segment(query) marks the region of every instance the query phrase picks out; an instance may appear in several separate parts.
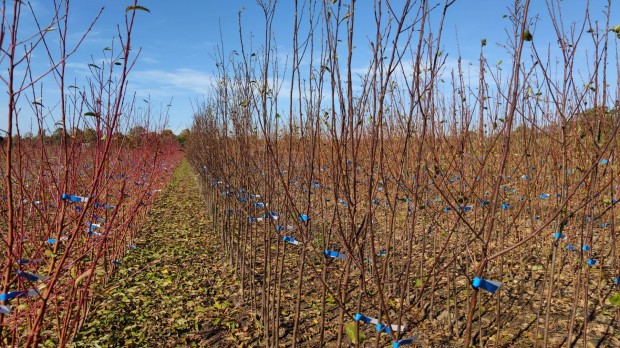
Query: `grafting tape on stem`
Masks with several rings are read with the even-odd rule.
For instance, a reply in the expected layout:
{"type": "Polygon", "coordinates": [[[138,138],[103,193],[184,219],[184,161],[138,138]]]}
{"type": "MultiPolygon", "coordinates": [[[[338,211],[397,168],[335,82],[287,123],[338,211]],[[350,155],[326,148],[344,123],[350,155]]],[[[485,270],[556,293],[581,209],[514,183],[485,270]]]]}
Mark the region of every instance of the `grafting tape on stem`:
{"type": "Polygon", "coordinates": [[[66,194],[62,194],[62,196],[61,196],[63,200],[68,200],[74,202],[80,203],[84,203],[88,202],[89,198],[88,197],[78,196],[66,194]]]}
{"type": "Polygon", "coordinates": [[[477,277],[475,277],[472,282],[472,286],[477,289],[481,289],[486,291],[492,294],[495,294],[497,290],[501,287],[502,283],[498,281],[488,280],[477,277]]]}
{"type": "Polygon", "coordinates": [[[414,335],[414,336],[408,338],[393,342],[392,347],[395,348],[402,347],[402,346],[411,344],[418,339],[418,335],[414,335]]]}
{"type": "Polygon", "coordinates": [[[1,293],[0,296],[0,301],[9,301],[15,298],[22,297],[29,297],[34,296],[39,294],[39,292],[35,289],[30,289],[32,290],[24,291],[18,291],[6,293],[1,293]]]}

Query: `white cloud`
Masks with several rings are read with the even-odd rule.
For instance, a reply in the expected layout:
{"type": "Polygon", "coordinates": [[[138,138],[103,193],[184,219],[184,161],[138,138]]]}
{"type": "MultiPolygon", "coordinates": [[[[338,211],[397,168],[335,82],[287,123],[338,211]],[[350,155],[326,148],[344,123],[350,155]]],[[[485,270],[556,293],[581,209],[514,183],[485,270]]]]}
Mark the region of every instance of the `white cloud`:
{"type": "Polygon", "coordinates": [[[168,71],[159,69],[132,71],[129,76],[130,84],[137,92],[143,95],[160,96],[169,96],[195,94],[202,95],[206,95],[209,91],[214,79],[213,75],[200,70],[183,68],[168,71]]]}

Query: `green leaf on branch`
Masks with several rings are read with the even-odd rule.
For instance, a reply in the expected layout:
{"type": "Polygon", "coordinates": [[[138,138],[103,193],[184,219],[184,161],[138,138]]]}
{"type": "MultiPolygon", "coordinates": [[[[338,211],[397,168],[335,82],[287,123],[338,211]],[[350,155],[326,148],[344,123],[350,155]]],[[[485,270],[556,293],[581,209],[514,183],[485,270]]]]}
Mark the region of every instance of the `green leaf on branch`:
{"type": "Polygon", "coordinates": [[[614,293],[609,299],[609,301],[611,305],[616,307],[620,306],[620,293],[614,293]]]}
{"type": "Polygon", "coordinates": [[[95,117],[99,116],[95,113],[90,111],[85,113],[84,112],[84,116],[87,116],[95,117]]]}
{"type": "Polygon", "coordinates": [[[612,31],[616,33],[618,39],[620,39],[620,24],[618,25],[617,25],[611,28],[610,31],[612,31]]]}
{"type": "Polygon", "coordinates": [[[532,41],[533,37],[533,35],[528,31],[530,30],[525,30],[524,35],[523,33],[523,37],[524,41],[532,41]]]}
{"type": "Polygon", "coordinates": [[[356,329],[356,324],[353,322],[349,322],[345,324],[345,331],[347,335],[347,336],[351,341],[354,344],[359,344],[363,343],[365,339],[365,334],[361,331],[359,331],[359,335],[357,334],[356,329]]]}
{"type": "Polygon", "coordinates": [[[150,10],[148,8],[141,6],[137,5],[135,6],[128,6],[126,9],[126,13],[131,12],[129,11],[134,11],[139,10],[144,11],[150,13],[150,10]]]}

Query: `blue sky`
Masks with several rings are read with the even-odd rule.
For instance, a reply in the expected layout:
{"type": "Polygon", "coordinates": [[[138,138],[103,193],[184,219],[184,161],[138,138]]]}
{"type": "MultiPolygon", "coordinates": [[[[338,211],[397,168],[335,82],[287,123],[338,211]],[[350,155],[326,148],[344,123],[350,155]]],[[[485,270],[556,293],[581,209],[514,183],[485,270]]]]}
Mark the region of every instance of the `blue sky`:
{"type": "MultiPolygon", "coordinates": [[[[171,103],[168,128],[176,132],[191,126],[194,104],[208,94],[215,70],[215,63],[211,56],[220,40],[220,30],[226,51],[239,50],[239,40],[237,16],[240,10],[245,8],[242,15],[245,35],[248,39],[253,32],[260,36],[264,23],[260,10],[255,0],[236,0],[220,1],[210,0],[152,1],[144,0],[140,4],[150,9],[150,13],[139,12],[134,30],[134,47],[141,47],[142,51],[139,59],[129,78],[131,91],[135,91],[139,102],[149,97],[152,106],[164,108],[171,103]]],[[[459,45],[464,64],[472,63],[475,72],[480,49],[481,38],[487,38],[485,52],[489,61],[503,60],[508,63],[509,57],[502,45],[506,40],[506,31],[511,24],[505,16],[513,0],[457,0],[448,12],[443,39],[444,52],[449,55],[448,67],[455,65],[459,45]]],[[[71,2],[70,38],[77,39],[94,18],[101,7],[106,7],[90,34],[79,50],[69,61],[70,75],[79,81],[87,71],[88,63],[101,59],[103,48],[112,45],[112,39],[117,33],[116,25],[124,21],[125,8],[132,3],[125,0],[84,0],[71,2]]],[[[356,29],[356,50],[353,62],[354,68],[363,69],[368,65],[368,38],[371,34],[373,22],[372,0],[357,0],[356,29]]],[[[281,59],[290,54],[293,11],[293,0],[280,0],[277,6],[274,28],[281,59]]],[[[555,36],[550,27],[545,1],[534,0],[529,17],[539,17],[534,33],[535,43],[541,47],[548,45],[557,46],[555,36]]],[[[565,24],[575,21],[582,22],[585,0],[566,0],[562,2],[565,24]]],[[[592,18],[604,21],[603,11],[606,1],[591,0],[592,18]]],[[[37,14],[44,17],[51,12],[47,0],[31,1],[37,14]]],[[[612,16],[611,25],[620,24],[620,8],[612,16]]],[[[34,60],[34,64],[46,64],[45,60],[34,60]]],[[[0,100],[2,106],[0,111],[7,109],[4,100],[0,100]]],[[[4,129],[6,119],[2,118],[0,128],[4,129]]],[[[403,1],[392,1],[396,8],[403,1]]],[[[20,117],[27,118],[27,112],[22,112],[20,117]]],[[[3,63],[2,74],[7,69],[3,63]]]]}

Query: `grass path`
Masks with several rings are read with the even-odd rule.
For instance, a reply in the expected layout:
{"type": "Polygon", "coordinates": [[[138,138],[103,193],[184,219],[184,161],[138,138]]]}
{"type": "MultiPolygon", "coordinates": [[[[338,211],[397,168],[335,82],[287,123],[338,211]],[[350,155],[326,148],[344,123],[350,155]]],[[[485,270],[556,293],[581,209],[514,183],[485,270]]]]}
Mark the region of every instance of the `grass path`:
{"type": "Polygon", "coordinates": [[[256,330],[254,320],[241,310],[242,303],[234,300],[238,287],[233,272],[218,249],[218,238],[210,232],[205,208],[193,170],[187,162],[183,161],[176,171],[169,186],[161,194],[150,213],[150,218],[141,236],[142,240],[135,242],[138,248],[128,254],[114,279],[96,299],[88,319],[74,343],[75,347],[175,347],[179,346],[200,347],[234,347],[259,344],[252,339],[256,330]]]}

